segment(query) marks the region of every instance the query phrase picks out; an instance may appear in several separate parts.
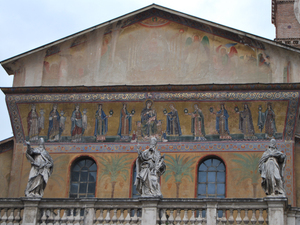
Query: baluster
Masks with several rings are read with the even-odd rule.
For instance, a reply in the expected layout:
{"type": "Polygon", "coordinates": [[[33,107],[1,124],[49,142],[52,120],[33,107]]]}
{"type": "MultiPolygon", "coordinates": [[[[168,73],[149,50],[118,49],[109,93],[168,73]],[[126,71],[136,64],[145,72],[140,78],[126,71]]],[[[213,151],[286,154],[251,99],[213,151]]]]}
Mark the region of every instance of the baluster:
{"type": "Polygon", "coordinates": [[[161,209],[162,214],[161,212],[162,215],[160,219],[161,225],[166,225],[167,220],[166,213],[166,209],[161,209]]]}
{"type": "Polygon", "coordinates": [[[188,212],[188,209],[184,209],[184,215],[182,221],[184,225],[186,225],[188,222],[188,214],[187,216],[188,212]]]}
{"type": "Polygon", "coordinates": [[[196,220],[196,225],[203,225],[202,209],[200,209],[199,212],[199,214],[196,220]]]}
{"type": "MultiPolygon", "coordinates": [[[[269,224],[268,221],[268,215],[266,215],[265,222],[265,224],[269,224]]],[[[267,210],[266,211],[267,213],[267,210]]]]}
{"type": "Polygon", "coordinates": [[[57,213],[54,218],[54,225],[59,225],[60,223],[60,210],[58,207],[57,212],[57,213]]]}
{"type": "Polygon", "coordinates": [[[103,209],[102,208],[98,210],[100,211],[99,214],[99,215],[95,222],[95,225],[103,225],[104,218],[103,217],[103,209]]]}
{"type": "Polygon", "coordinates": [[[68,210],[70,210],[70,214],[71,215],[67,216],[67,225],[73,225],[74,217],[74,209],[72,208],[68,210]]]}
{"type": "Polygon", "coordinates": [[[3,208],[4,213],[1,219],[2,222],[1,225],[6,225],[6,222],[8,218],[7,215],[7,211],[8,209],[7,208],[3,208]]]}
{"type": "Polygon", "coordinates": [[[236,224],[241,224],[242,220],[240,213],[241,215],[241,209],[237,209],[237,215],[236,220],[236,224]]]}
{"type": "Polygon", "coordinates": [[[245,215],[243,219],[243,223],[246,225],[249,224],[248,210],[249,209],[245,209],[245,215]]]}
{"type": "Polygon", "coordinates": [[[14,209],[13,207],[10,211],[9,217],[8,218],[7,225],[13,225],[14,215],[14,209]]]}
{"type": "Polygon", "coordinates": [[[110,217],[110,209],[107,209],[106,212],[106,216],[104,220],[104,225],[110,225],[111,218],[110,217]]]}
{"type": "Polygon", "coordinates": [[[258,222],[259,224],[263,224],[264,223],[264,219],[262,213],[263,215],[263,209],[259,209],[259,215],[258,222]]]}
{"type": "Polygon", "coordinates": [[[21,220],[20,214],[22,213],[20,213],[21,209],[17,208],[16,211],[16,215],[14,219],[14,225],[19,225],[21,220]]]}
{"type": "Polygon", "coordinates": [[[191,225],[195,225],[195,220],[196,222],[195,218],[194,213],[195,215],[195,209],[191,209],[191,216],[189,220],[190,224],[191,225]]]}
{"type": "Polygon", "coordinates": [[[113,217],[111,218],[112,224],[113,225],[118,225],[116,224],[117,222],[117,209],[113,209],[113,217]]]}
{"type": "Polygon", "coordinates": [[[63,225],[66,225],[67,219],[67,209],[62,209],[64,210],[63,215],[60,220],[62,222],[59,224],[63,225]]]}
{"type": "Polygon", "coordinates": [[[124,221],[124,209],[121,208],[120,211],[120,215],[118,219],[118,223],[119,225],[123,225],[124,221]]]}
{"type": "Polygon", "coordinates": [[[179,209],[177,209],[176,212],[177,215],[175,219],[176,225],[180,225],[181,221],[180,212],[182,211],[179,209]]]}
{"type": "Polygon", "coordinates": [[[127,211],[127,214],[125,218],[124,223],[126,225],[130,225],[130,219],[131,221],[130,214],[130,209],[125,210],[127,211]]]}
{"type": "Polygon", "coordinates": [[[223,213],[221,221],[222,221],[222,225],[226,225],[227,221],[226,214],[226,209],[223,209],[223,212],[221,213],[223,213]]]}
{"type": "Polygon", "coordinates": [[[138,221],[137,213],[137,209],[133,209],[134,211],[134,215],[131,219],[131,224],[133,225],[137,225],[138,221]]]}
{"type": "Polygon", "coordinates": [[[168,219],[168,224],[173,225],[174,225],[174,210],[172,209],[170,209],[170,215],[168,219]]]}
{"type": "Polygon", "coordinates": [[[81,216],[80,215],[80,210],[78,207],[77,209],[73,209],[75,210],[75,214],[76,214],[74,217],[74,223],[72,224],[76,225],[80,225],[81,216]]]}
{"type": "Polygon", "coordinates": [[[233,213],[233,209],[230,209],[230,215],[228,219],[229,224],[233,224],[234,222],[233,213]]]}
{"type": "Polygon", "coordinates": [[[252,225],[255,225],[257,220],[256,217],[256,209],[252,209],[252,213],[251,222],[252,225]]]}
{"type": "Polygon", "coordinates": [[[45,222],[47,218],[46,215],[46,209],[41,209],[42,211],[42,216],[40,220],[40,225],[46,225],[46,222],[45,222]]]}
{"type": "Polygon", "coordinates": [[[47,221],[48,221],[47,225],[53,225],[54,216],[53,215],[53,209],[50,209],[48,210],[49,214],[47,221]]]}

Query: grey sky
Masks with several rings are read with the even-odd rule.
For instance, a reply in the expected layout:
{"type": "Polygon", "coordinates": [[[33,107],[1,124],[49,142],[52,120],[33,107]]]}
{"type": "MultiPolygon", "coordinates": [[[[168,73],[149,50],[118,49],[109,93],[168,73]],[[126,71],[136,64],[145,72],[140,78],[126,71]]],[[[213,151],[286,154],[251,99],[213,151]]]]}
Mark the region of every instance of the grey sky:
{"type": "MultiPolygon", "coordinates": [[[[19,0],[0,0],[0,25],[1,29],[0,42],[0,61],[1,61],[77,32],[147,6],[153,3],[175,10],[227,26],[273,40],[275,37],[275,28],[271,21],[271,0],[187,0],[183,1],[165,0],[150,1],[146,0],[112,0],[108,1],[100,0],[39,0],[29,0],[25,1],[19,0]]],[[[6,105],[4,93],[0,92],[0,140],[6,139],[13,135],[6,105]]],[[[2,67],[0,67],[0,87],[12,87],[13,76],[8,76],[2,67]]]]}

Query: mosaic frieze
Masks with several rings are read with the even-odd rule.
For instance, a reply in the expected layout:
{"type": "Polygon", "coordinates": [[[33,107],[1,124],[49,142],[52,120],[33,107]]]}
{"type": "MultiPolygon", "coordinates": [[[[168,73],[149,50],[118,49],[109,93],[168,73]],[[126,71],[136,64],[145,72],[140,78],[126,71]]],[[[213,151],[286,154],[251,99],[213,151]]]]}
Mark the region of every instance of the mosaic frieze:
{"type": "Polygon", "coordinates": [[[49,142],[83,142],[87,143],[100,142],[147,142],[151,136],[155,136],[162,142],[216,141],[233,140],[262,140],[271,138],[292,140],[296,120],[299,92],[273,92],[174,92],[168,93],[164,92],[130,93],[90,93],[68,94],[25,94],[7,95],[7,100],[17,141],[21,143],[24,139],[34,141],[40,136],[49,142]]]}

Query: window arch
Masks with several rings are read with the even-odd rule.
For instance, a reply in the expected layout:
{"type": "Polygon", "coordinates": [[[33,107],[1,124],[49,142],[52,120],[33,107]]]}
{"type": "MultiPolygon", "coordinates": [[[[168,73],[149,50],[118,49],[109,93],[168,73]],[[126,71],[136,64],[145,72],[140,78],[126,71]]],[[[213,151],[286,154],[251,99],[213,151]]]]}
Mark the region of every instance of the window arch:
{"type": "Polygon", "coordinates": [[[95,197],[95,193],[97,176],[97,166],[94,160],[90,158],[86,157],[77,160],[72,164],[71,168],[70,185],[70,189],[69,196],[70,198],[91,197],[95,197]]]}
{"type": "Polygon", "coordinates": [[[208,158],[201,162],[198,168],[197,194],[197,198],[216,197],[221,198],[225,198],[226,170],[225,165],[222,160],[219,159],[215,157],[213,158],[208,158]]]}

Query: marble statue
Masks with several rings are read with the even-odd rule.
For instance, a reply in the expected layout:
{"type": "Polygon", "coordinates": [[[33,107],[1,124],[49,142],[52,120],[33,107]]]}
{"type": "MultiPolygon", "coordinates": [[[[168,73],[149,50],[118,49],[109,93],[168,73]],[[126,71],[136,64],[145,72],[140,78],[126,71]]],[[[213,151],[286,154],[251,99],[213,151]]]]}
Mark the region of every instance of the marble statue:
{"type": "Polygon", "coordinates": [[[44,139],[40,137],[39,142],[39,146],[35,148],[31,148],[30,142],[26,142],[27,146],[26,156],[28,160],[31,164],[31,168],[28,181],[27,186],[25,190],[25,196],[28,197],[43,197],[44,191],[45,188],[49,178],[52,173],[53,169],[53,161],[51,157],[47,151],[45,150],[44,139]]]}
{"type": "Polygon", "coordinates": [[[136,162],[136,178],[135,183],[136,189],[141,195],[141,197],[162,197],[159,181],[161,175],[165,172],[166,168],[165,161],[164,163],[164,158],[157,149],[157,140],[153,136],[150,140],[150,148],[142,152],[138,149],[138,156],[136,162]]]}
{"type": "Polygon", "coordinates": [[[286,155],[277,149],[276,145],[276,141],[277,140],[273,139],[270,141],[270,145],[269,147],[263,154],[259,162],[259,171],[261,175],[262,179],[262,183],[261,184],[263,189],[268,196],[285,196],[284,183],[284,179],[283,175],[285,167],[286,159],[286,155]]]}

